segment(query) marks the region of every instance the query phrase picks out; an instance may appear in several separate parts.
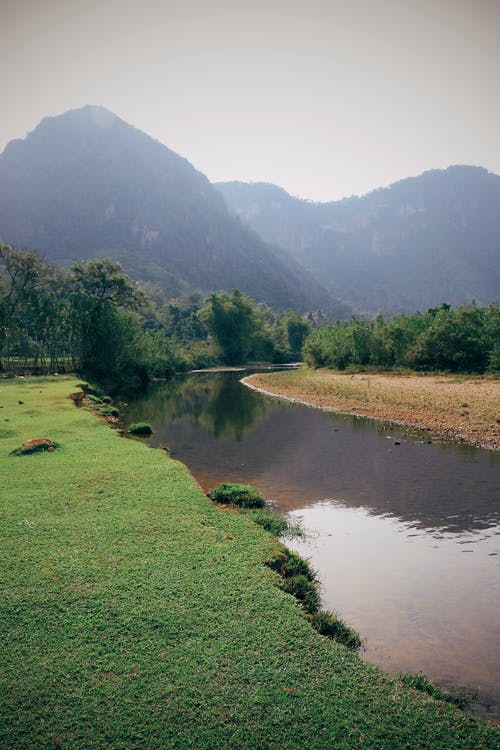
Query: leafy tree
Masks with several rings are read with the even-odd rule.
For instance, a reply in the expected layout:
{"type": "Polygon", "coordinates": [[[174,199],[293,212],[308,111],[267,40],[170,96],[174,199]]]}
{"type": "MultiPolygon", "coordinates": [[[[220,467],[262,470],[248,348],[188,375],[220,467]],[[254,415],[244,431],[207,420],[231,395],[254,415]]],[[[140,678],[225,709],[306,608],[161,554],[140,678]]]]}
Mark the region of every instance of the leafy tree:
{"type": "Polygon", "coordinates": [[[8,245],[0,243],[0,349],[3,350],[9,333],[9,328],[14,321],[15,317],[32,298],[36,290],[44,283],[47,273],[47,266],[41,258],[33,251],[21,251],[13,249],[8,245]]]}
{"type": "Polygon", "coordinates": [[[207,327],[216,340],[221,350],[223,361],[227,364],[239,364],[247,362],[250,357],[267,359],[272,350],[272,343],[266,334],[263,319],[257,308],[252,304],[251,300],[238,290],[234,290],[231,294],[224,292],[210,294],[199,314],[200,319],[207,327]]]}

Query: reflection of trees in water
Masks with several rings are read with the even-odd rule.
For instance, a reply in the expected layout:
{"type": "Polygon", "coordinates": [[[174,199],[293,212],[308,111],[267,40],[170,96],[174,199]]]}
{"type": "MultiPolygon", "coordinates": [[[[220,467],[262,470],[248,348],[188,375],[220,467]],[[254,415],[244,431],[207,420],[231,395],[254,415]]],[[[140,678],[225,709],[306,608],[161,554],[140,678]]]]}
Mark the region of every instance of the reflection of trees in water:
{"type": "Polygon", "coordinates": [[[266,403],[260,395],[249,389],[242,387],[236,378],[227,378],[219,382],[219,387],[208,401],[200,419],[210,431],[216,439],[228,437],[234,437],[238,442],[243,436],[266,411],[266,403]]]}
{"type": "Polygon", "coordinates": [[[203,424],[216,439],[232,437],[239,441],[243,436],[266,411],[266,402],[260,395],[249,389],[240,386],[239,382],[240,373],[230,376],[226,373],[198,373],[198,374],[174,377],[167,385],[152,388],[128,408],[126,415],[128,423],[139,420],[154,424],[157,420],[168,421],[188,420],[192,424],[203,424]]]}

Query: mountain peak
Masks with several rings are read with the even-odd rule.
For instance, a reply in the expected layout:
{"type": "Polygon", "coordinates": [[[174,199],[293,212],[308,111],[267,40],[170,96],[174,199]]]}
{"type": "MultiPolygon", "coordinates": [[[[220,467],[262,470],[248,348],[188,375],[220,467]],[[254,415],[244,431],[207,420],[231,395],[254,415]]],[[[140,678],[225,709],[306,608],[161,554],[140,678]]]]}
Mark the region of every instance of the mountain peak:
{"type": "Polygon", "coordinates": [[[293,307],[304,310],[329,307],[332,301],[327,292],[304,271],[295,260],[278,248],[273,249],[229,213],[219,192],[185,159],[101,106],[88,105],[44,120],[22,141],[12,141],[0,157],[0,240],[16,246],[32,247],[44,253],[49,260],[67,265],[80,258],[107,257],[120,261],[131,275],[162,287],[168,294],[175,295],[194,289],[206,291],[237,288],[256,299],[281,307],[293,307]]]}

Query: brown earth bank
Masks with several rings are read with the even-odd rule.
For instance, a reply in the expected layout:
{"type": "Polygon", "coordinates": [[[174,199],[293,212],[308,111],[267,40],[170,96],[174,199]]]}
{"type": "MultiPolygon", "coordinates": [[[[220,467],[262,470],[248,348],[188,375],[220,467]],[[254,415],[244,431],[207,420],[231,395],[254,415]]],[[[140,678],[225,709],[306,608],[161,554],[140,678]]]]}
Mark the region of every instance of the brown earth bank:
{"type": "Polygon", "coordinates": [[[245,385],[272,395],[336,412],[357,415],[425,429],[455,441],[495,450],[500,450],[500,380],[483,377],[440,375],[400,374],[372,374],[368,373],[348,374],[325,370],[311,370],[303,366],[300,370],[255,374],[242,379],[245,385]]]}

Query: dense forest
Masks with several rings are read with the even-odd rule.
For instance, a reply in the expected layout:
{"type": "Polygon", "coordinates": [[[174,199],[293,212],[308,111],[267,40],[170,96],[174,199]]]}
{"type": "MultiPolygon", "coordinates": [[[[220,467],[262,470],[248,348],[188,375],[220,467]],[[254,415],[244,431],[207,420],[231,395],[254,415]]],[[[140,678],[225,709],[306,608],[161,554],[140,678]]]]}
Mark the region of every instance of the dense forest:
{"type": "Polygon", "coordinates": [[[500,309],[494,305],[482,308],[472,305],[452,309],[448,304],[410,315],[400,314],[386,319],[380,315],[372,319],[358,318],[328,326],[320,314],[301,315],[294,311],[278,312],[264,303],[257,304],[239,290],[210,293],[205,299],[199,292],[169,301],[161,290],[130,280],[118,263],[105,258],[74,263],[69,271],[49,264],[34,251],[22,251],[0,244],[0,367],[11,372],[74,370],[112,389],[141,386],[152,380],[194,368],[255,362],[284,363],[304,358],[311,367],[329,367],[344,370],[351,367],[407,368],[432,371],[497,372],[500,368],[500,309]]]}
{"type": "Polygon", "coordinates": [[[417,313],[410,315],[399,314],[386,320],[380,314],[372,320],[354,318],[348,323],[341,323],[331,326],[323,326],[312,332],[306,340],[303,350],[305,361],[312,367],[327,367],[344,370],[349,367],[367,366],[387,369],[399,367],[430,371],[472,372],[483,373],[487,371],[494,372],[500,370],[500,309],[495,305],[480,308],[473,304],[453,309],[444,303],[437,308],[431,308],[424,314],[417,313]]]}
{"type": "Polygon", "coordinates": [[[24,368],[51,371],[72,369],[109,387],[137,387],[155,378],[194,368],[222,364],[239,364],[250,361],[281,362],[299,358],[303,342],[311,327],[306,318],[293,311],[277,312],[263,303],[256,304],[240,291],[211,293],[205,301],[198,293],[179,299],[167,300],[162,291],[153,287],[143,287],[128,278],[119,264],[106,258],[74,263],[69,271],[49,264],[34,251],[22,251],[0,244],[0,363],[3,369],[20,371],[24,368]]]}

